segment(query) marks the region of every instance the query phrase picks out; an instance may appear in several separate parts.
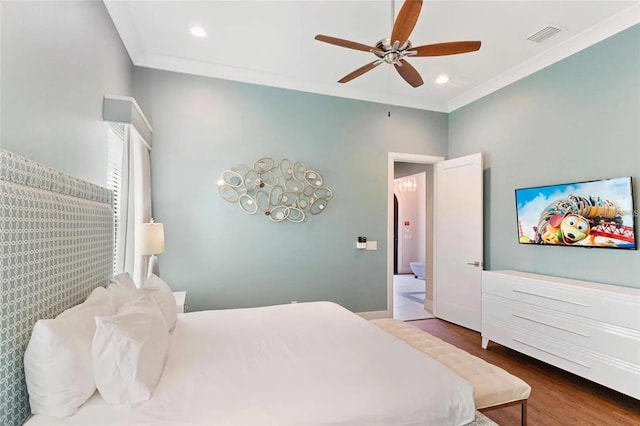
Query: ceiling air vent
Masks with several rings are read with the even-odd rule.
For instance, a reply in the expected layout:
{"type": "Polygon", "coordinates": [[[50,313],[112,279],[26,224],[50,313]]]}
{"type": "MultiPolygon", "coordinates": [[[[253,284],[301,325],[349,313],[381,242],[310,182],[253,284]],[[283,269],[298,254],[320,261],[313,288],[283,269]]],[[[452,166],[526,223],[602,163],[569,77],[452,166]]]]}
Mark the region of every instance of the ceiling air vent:
{"type": "Polygon", "coordinates": [[[544,41],[562,31],[562,29],[552,26],[548,26],[544,28],[529,36],[527,39],[528,40],[538,43],[540,43],[544,41]]]}

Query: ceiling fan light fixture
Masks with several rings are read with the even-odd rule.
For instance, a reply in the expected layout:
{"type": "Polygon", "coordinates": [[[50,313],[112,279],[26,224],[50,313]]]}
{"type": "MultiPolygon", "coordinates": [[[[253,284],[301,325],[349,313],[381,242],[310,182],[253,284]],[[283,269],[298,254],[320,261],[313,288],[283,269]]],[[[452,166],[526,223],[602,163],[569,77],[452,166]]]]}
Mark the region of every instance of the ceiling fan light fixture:
{"type": "Polygon", "coordinates": [[[450,81],[450,77],[446,75],[442,74],[443,75],[439,75],[435,80],[436,83],[439,84],[445,84],[449,82],[450,81]]]}
{"type": "Polygon", "coordinates": [[[206,37],[207,33],[202,27],[196,26],[194,26],[190,28],[190,32],[193,36],[201,38],[206,37]]]}
{"type": "MultiPolygon", "coordinates": [[[[342,47],[373,53],[378,59],[357,69],[337,81],[341,83],[346,83],[373,69],[384,62],[393,66],[401,77],[410,85],[415,88],[420,86],[424,83],[418,71],[405,59],[412,57],[443,56],[474,52],[480,49],[481,41],[461,41],[415,46],[408,40],[418,20],[423,0],[405,0],[393,24],[391,37],[378,41],[374,47],[360,43],[321,34],[315,36],[316,40],[342,47]]],[[[447,82],[448,80],[440,82],[441,85],[447,82]]]]}

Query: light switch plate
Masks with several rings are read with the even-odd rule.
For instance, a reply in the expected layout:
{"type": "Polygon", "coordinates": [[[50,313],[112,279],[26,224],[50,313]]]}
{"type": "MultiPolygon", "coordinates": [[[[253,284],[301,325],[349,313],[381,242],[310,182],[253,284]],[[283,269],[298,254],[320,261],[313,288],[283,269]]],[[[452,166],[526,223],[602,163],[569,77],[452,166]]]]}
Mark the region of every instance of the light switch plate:
{"type": "Polygon", "coordinates": [[[366,250],[377,250],[377,241],[367,241],[366,246],[366,250]]]}

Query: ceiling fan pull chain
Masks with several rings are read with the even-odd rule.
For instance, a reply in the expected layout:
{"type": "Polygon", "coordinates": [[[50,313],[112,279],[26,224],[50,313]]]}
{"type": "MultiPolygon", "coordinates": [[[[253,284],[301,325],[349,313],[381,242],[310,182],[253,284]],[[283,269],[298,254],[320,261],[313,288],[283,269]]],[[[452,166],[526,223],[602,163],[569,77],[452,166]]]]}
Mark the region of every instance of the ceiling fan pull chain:
{"type": "MultiPolygon", "coordinates": [[[[391,104],[390,106],[391,90],[390,86],[391,78],[391,69],[389,66],[388,69],[387,83],[388,89],[387,94],[388,100],[387,105],[388,109],[388,113],[387,115],[389,119],[391,116],[391,110],[390,112],[391,104]]],[[[392,0],[392,4],[393,4],[393,0],[392,0]]],[[[393,10],[393,5],[392,8],[393,10]]]]}

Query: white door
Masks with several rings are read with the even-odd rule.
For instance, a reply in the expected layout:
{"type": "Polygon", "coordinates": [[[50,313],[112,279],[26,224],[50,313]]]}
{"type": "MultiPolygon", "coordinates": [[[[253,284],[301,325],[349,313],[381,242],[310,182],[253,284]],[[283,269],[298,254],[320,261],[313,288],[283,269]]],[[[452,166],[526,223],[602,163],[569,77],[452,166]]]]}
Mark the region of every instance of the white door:
{"type": "Polygon", "coordinates": [[[435,196],[434,261],[435,315],[440,318],[476,331],[481,331],[481,276],[483,257],[483,208],[482,155],[478,153],[467,156],[440,162],[435,164],[435,196]]]}

